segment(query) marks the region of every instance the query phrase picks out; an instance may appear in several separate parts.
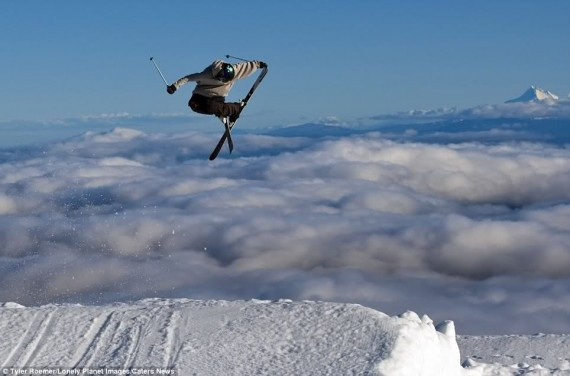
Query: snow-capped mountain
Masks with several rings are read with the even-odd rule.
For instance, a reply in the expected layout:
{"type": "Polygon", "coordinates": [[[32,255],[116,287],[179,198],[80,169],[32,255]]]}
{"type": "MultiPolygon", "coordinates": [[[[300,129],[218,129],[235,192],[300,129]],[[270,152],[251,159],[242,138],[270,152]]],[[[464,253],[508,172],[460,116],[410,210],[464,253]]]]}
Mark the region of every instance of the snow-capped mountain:
{"type": "Polygon", "coordinates": [[[527,102],[550,101],[555,101],[559,99],[559,97],[551,92],[550,91],[539,88],[532,85],[528,90],[523,93],[520,97],[506,101],[505,103],[527,102]]]}

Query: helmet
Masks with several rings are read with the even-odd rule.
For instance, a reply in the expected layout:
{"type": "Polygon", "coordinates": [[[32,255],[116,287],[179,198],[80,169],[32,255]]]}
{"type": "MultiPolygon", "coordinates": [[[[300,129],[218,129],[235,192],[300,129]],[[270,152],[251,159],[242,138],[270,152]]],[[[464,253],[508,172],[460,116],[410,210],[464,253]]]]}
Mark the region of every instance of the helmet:
{"type": "Polygon", "coordinates": [[[216,76],[217,79],[223,82],[228,82],[232,80],[235,76],[235,72],[234,67],[230,64],[226,63],[222,63],[221,69],[216,76]]]}

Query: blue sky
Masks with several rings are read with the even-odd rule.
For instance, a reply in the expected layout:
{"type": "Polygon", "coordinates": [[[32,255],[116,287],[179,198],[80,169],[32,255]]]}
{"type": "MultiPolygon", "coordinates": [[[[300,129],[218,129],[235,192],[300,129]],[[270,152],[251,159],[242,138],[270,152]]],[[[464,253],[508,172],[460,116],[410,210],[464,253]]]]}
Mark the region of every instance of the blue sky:
{"type": "MultiPolygon", "coordinates": [[[[138,1],[5,1],[0,3],[0,44],[3,48],[0,78],[1,122],[28,120],[41,121],[90,115],[120,113],[140,114],[189,112],[187,101],[192,89],[191,84],[173,96],[166,95],[163,83],[149,61],[154,55],[169,82],[202,69],[213,60],[229,53],[248,58],[266,60],[270,65],[270,73],[249,108],[249,126],[275,126],[316,120],[328,116],[336,116],[345,121],[352,121],[358,118],[419,108],[463,107],[500,102],[519,95],[532,83],[566,97],[570,91],[570,25],[567,21],[570,2],[562,0],[540,2],[523,0],[470,2],[445,0],[428,1],[299,1],[271,2],[263,1],[169,2],[138,1]]],[[[248,83],[239,83],[228,99],[239,99],[250,88],[248,83]]]]}

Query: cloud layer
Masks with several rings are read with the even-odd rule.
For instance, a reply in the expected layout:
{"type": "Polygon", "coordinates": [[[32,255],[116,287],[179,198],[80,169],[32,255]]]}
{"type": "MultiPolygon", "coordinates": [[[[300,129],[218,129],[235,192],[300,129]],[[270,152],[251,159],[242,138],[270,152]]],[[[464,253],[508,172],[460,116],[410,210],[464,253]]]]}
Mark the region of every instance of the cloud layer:
{"type": "Polygon", "coordinates": [[[392,314],[412,308],[442,319],[453,318],[463,330],[473,333],[512,332],[570,332],[570,149],[534,143],[484,145],[477,143],[441,145],[389,141],[374,134],[321,140],[236,134],[236,155],[209,163],[206,159],[218,136],[193,132],[175,135],[147,134],[122,127],[106,133],[88,133],[84,136],[38,148],[23,148],[0,152],[0,301],[15,301],[26,305],[62,301],[90,303],[158,296],[237,299],[260,298],[319,299],[362,303],[392,314]]]}

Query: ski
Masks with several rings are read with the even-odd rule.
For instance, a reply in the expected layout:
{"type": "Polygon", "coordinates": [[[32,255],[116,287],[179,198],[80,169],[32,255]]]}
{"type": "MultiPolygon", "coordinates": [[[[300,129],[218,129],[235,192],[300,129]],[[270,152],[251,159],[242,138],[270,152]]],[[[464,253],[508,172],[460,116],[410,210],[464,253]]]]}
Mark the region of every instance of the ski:
{"type": "Polygon", "coordinates": [[[230,124],[229,119],[228,117],[224,125],[225,127],[225,132],[228,143],[229,154],[230,153],[231,154],[233,150],[233,140],[231,134],[231,129],[232,129],[235,122],[230,124]]]}
{"type": "Polygon", "coordinates": [[[227,121],[223,121],[225,128],[224,134],[221,137],[216,146],[212,152],[209,158],[211,161],[215,159],[221,150],[222,147],[226,140],[227,138],[228,140],[228,144],[230,152],[230,154],[233,150],[233,141],[231,135],[231,128],[233,127],[233,123],[229,125],[227,121]]]}
{"type": "MultiPolygon", "coordinates": [[[[222,120],[225,126],[225,130],[218,143],[210,155],[209,160],[213,160],[217,157],[223,146],[224,142],[228,139],[228,143],[230,154],[233,150],[233,141],[231,137],[231,130],[235,124],[235,122],[231,123],[228,123],[227,117],[226,120],[222,120]]],[[[265,67],[252,86],[252,87],[246,96],[243,101],[243,106],[240,111],[240,114],[247,104],[249,100],[267,73],[268,69],[269,68],[265,67]]]]}
{"type": "Polygon", "coordinates": [[[229,117],[218,117],[223,124],[225,129],[225,133],[228,142],[229,152],[231,153],[233,150],[233,140],[231,136],[231,127],[234,124],[230,124],[229,119],[229,117]]]}

